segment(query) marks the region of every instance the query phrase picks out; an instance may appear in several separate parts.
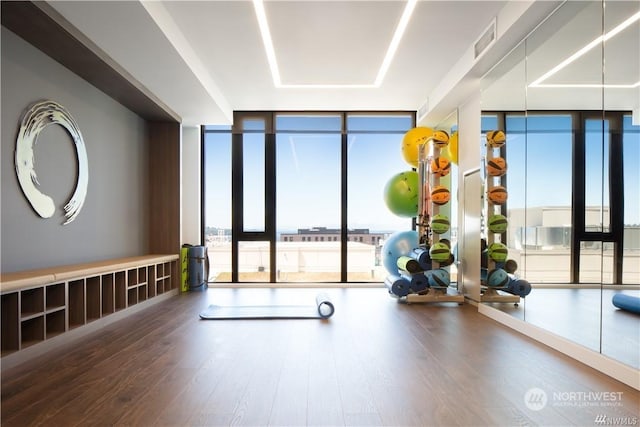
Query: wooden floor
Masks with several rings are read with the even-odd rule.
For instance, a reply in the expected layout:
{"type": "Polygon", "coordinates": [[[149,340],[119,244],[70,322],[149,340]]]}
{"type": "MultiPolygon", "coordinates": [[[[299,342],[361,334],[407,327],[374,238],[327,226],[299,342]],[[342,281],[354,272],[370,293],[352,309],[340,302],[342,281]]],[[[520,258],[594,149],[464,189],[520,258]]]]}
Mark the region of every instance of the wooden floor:
{"type": "Polygon", "coordinates": [[[176,296],[115,323],[70,346],[2,373],[1,402],[2,426],[91,426],[114,425],[145,426],[287,425],[360,426],[530,426],[596,425],[596,419],[622,417],[630,425],[639,423],[640,393],[598,372],[478,314],[476,306],[447,303],[439,305],[401,304],[389,297],[384,289],[327,289],[337,310],[330,320],[273,320],[199,321],[198,313],[210,304],[313,304],[317,289],[213,289],[176,296]],[[525,402],[528,390],[541,389],[548,399],[542,409],[539,400],[525,402]]]}

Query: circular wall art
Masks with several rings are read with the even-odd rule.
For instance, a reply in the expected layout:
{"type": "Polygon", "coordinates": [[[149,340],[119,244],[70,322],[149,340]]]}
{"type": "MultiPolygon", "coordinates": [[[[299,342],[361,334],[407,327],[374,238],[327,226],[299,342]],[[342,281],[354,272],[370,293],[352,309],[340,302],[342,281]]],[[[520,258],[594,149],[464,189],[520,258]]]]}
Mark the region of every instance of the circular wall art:
{"type": "Polygon", "coordinates": [[[15,166],[17,175],[22,191],[36,213],[43,218],[49,218],[55,213],[55,205],[53,199],[37,189],[39,184],[34,166],[34,147],[40,133],[48,126],[54,124],[62,126],[73,139],[77,155],[78,169],[77,183],[74,193],[64,207],[66,220],[63,225],[69,224],[77,217],[84,203],[87,191],[88,179],[88,164],[85,146],[81,133],[75,121],[66,108],[56,102],[47,100],[35,103],[26,110],[22,119],[16,143],[15,158],[15,166]]]}

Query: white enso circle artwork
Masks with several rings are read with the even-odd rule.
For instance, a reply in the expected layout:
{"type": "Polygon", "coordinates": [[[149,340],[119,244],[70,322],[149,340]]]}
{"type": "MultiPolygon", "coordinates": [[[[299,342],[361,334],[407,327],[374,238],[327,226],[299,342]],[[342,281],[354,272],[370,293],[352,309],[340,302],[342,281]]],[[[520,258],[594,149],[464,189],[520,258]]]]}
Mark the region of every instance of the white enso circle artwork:
{"type": "Polygon", "coordinates": [[[79,127],[69,112],[61,105],[53,101],[48,100],[35,103],[26,110],[23,116],[16,143],[15,158],[15,167],[19,183],[25,196],[37,214],[44,218],[50,218],[55,213],[55,205],[53,199],[37,189],[39,184],[34,167],[34,149],[38,136],[47,126],[55,124],[64,127],[73,140],[76,151],[78,164],[78,172],[76,188],[72,196],[64,207],[66,220],[63,225],[69,224],[77,217],[84,203],[87,191],[88,179],[88,164],[85,146],[79,127]]]}

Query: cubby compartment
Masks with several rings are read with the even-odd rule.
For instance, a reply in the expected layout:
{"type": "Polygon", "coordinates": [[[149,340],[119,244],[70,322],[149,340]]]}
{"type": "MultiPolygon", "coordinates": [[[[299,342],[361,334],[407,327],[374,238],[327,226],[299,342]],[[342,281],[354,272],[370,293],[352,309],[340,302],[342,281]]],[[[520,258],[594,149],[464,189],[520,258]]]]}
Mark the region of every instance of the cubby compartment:
{"type": "Polygon", "coordinates": [[[21,348],[23,349],[29,346],[37,343],[43,341],[45,337],[44,318],[44,313],[37,316],[21,322],[21,348]]]}
{"type": "Polygon", "coordinates": [[[94,276],[86,278],[86,321],[89,322],[101,318],[101,297],[100,276],[94,276]]]}
{"type": "Polygon", "coordinates": [[[169,287],[165,288],[165,292],[171,289],[179,289],[180,280],[179,271],[180,271],[178,261],[173,261],[175,262],[168,263],[169,267],[168,271],[166,274],[167,280],[168,278],[169,287]]]}
{"type": "Polygon", "coordinates": [[[102,314],[103,316],[114,312],[114,277],[113,273],[101,275],[102,306],[102,314]]]}
{"type": "Polygon", "coordinates": [[[85,283],[83,279],[68,281],[68,306],[69,328],[70,329],[83,325],[85,322],[85,283]]]}
{"type": "Polygon", "coordinates": [[[115,296],[115,311],[121,310],[127,307],[127,299],[126,280],[125,271],[120,271],[115,273],[115,282],[114,286],[115,296]]]}
{"type": "Polygon", "coordinates": [[[138,300],[138,289],[137,287],[133,287],[128,289],[127,298],[128,296],[128,306],[131,306],[137,304],[138,300]]]}
{"type": "Polygon", "coordinates": [[[19,327],[18,292],[6,294],[1,296],[1,319],[2,323],[1,346],[2,355],[19,350],[19,327]]]}
{"type": "Polygon", "coordinates": [[[138,270],[137,268],[135,269],[131,269],[127,271],[127,283],[128,287],[132,287],[137,285],[138,283],[138,270]]]}
{"type": "Polygon", "coordinates": [[[164,277],[164,264],[162,263],[163,264],[159,264],[156,266],[157,270],[157,278],[159,279],[163,277],[164,277]]]}
{"type": "Polygon", "coordinates": [[[138,283],[139,285],[147,283],[147,266],[138,268],[138,283]]]}
{"type": "Polygon", "coordinates": [[[148,297],[151,298],[157,295],[156,283],[155,274],[155,265],[150,265],[147,270],[148,272],[147,281],[148,297]]]}
{"type": "Polygon", "coordinates": [[[52,312],[47,313],[45,318],[46,328],[46,339],[48,339],[65,332],[66,328],[65,309],[61,307],[59,310],[52,312]]]}
{"type": "Polygon", "coordinates": [[[138,286],[138,301],[141,302],[147,299],[147,288],[146,284],[143,284],[138,286]]]}
{"type": "Polygon", "coordinates": [[[66,307],[65,288],[65,283],[58,283],[46,286],[45,291],[45,304],[47,312],[57,310],[66,307]]]}
{"type": "Polygon", "coordinates": [[[36,315],[44,313],[44,290],[41,286],[40,288],[29,289],[21,291],[20,297],[21,301],[20,305],[21,307],[21,319],[25,320],[36,315]]]}

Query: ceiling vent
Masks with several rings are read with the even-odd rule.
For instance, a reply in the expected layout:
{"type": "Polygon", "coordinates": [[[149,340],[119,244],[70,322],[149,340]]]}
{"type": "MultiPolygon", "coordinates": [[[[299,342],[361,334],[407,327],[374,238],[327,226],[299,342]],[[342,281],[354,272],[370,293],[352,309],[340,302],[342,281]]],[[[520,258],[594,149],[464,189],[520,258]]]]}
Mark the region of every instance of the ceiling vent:
{"type": "Polygon", "coordinates": [[[474,44],[474,61],[480,58],[496,40],[497,36],[496,31],[496,18],[494,18],[491,23],[483,33],[474,44]]]}

